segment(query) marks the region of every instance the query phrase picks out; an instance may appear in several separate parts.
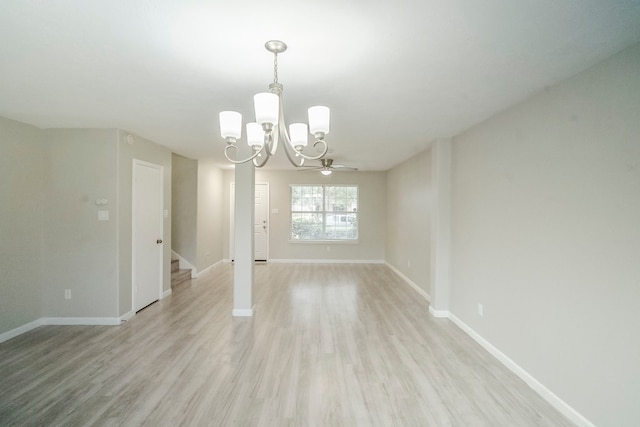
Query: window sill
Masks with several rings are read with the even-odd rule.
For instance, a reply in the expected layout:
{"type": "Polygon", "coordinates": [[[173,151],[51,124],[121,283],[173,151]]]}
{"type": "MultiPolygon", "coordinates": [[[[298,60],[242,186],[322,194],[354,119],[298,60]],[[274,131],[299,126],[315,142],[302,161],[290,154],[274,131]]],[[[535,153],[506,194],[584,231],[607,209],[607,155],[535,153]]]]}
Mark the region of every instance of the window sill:
{"type": "Polygon", "coordinates": [[[324,245],[331,244],[331,245],[338,244],[358,244],[360,239],[348,240],[299,240],[289,239],[288,243],[297,244],[326,244],[324,245]]]}

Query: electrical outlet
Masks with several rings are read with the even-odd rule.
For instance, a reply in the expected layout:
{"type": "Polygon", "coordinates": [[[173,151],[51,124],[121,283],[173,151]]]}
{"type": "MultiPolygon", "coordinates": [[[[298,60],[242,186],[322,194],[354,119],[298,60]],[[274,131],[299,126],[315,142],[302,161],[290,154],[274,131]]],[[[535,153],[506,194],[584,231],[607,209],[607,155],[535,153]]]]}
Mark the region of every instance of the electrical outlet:
{"type": "Polygon", "coordinates": [[[482,304],[478,304],[477,311],[478,311],[478,315],[483,316],[483,306],[482,304]]]}
{"type": "Polygon", "coordinates": [[[407,264],[408,268],[411,268],[411,261],[409,260],[408,259],[407,264]]]}
{"type": "Polygon", "coordinates": [[[64,294],[64,298],[68,300],[72,299],[71,298],[71,290],[69,289],[65,289],[64,294]]]}

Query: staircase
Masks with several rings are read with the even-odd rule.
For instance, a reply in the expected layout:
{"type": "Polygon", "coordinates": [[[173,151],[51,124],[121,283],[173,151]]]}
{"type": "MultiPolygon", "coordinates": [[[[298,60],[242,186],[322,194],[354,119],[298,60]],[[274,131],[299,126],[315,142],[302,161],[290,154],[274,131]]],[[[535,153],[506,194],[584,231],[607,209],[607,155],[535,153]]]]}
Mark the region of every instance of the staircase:
{"type": "Polygon", "coordinates": [[[179,260],[175,259],[171,261],[171,287],[174,291],[178,286],[186,284],[191,278],[191,269],[179,269],[179,260]]]}

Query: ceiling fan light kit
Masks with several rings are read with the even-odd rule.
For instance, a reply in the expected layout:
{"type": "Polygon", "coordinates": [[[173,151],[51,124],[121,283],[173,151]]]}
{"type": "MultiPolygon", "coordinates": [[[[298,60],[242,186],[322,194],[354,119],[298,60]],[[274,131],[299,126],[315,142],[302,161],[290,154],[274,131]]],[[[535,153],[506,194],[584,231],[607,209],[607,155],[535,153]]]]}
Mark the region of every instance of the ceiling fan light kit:
{"type": "Polygon", "coordinates": [[[343,171],[357,171],[358,168],[349,167],[344,165],[338,164],[333,164],[333,159],[327,158],[320,159],[321,165],[319,166],[307,166],[302,170],[309,171],[319,170],[322,174],[326,176],[331,175],[334,170],[343,171]]]}
{"type": "Polygon", "coordinates": [[[287,50],[285,42],[276,40],[266,41],[265,48],[274,55],[274,81],[269,86],[269,92],[255,94],[254,99],[254,106],[256,122],[246,124],[247,143],[253,152],[245,159],[237,159],[238,149],[237,142],[241,138],[242,128],[242,117],[240,113],[233,111],[221,111],[219,115],[221,137],[227,142],[224,153],[226,158],[235,165],[252,161],[257,168],[265,165],[270,157],[276,154],[279,141],[283,139],[284,151],[290,163],[297,168],[304,165],[305,160],[319,160],[328,153],[328,145],[324,139],[330,130],[330,109],[325,106],[314,106],[308,109],[309,124],[301,123],[293,123],[287,128],[284,116],[283,102],[282,98],[283,86],[278,81],[277,55],[287,50]],[[313,146],[319,154],[313,155],[308,155],[302,152],[308,145],[308,138],[309,132],[315,139],[313,146]]]}

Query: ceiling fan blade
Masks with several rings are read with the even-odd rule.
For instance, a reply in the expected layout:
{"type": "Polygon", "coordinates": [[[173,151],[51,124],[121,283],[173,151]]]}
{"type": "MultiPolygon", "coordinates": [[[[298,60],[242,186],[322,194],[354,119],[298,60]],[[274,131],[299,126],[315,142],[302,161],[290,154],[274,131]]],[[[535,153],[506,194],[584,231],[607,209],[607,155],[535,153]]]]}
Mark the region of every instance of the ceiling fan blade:
{"type": "Polygon", "coordinates": [[[350,167],[343,165],[339,165],[334,164],[332,167],[332,168],[337,169],[346,170],[357,171],[358,169],[359,168],[350,167]]]}
{"type": "Polygon", "coordinates": [[[321,164],[320,166],[303,166],[298,169],[298,171],[318,171],[316,170],[325,171],[357,171],[359,168],[349,167],[344,165],[338,164],[333,164],[333,159],[327,158],[323,158],[319,160],[321,164]]]}

